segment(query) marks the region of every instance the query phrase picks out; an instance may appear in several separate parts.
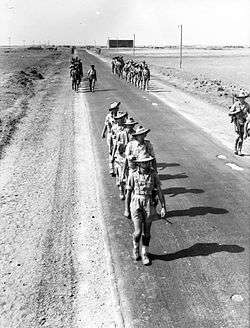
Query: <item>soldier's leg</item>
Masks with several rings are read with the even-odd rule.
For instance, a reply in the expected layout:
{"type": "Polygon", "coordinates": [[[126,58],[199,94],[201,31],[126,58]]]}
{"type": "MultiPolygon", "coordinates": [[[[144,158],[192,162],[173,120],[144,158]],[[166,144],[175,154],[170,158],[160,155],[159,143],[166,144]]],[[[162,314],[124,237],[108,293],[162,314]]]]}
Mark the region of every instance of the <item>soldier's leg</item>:
{"type": "Polygon", "coordinates": [[[239,134],[238,149],[238,155],[242,156],[240,155],[242,155],[241,152],[243,144],[243,140],[244,130],[242,126],[240,133],[239,134]]]}
{"type": "Polygon", "coordinates": [[[131,200],[130,209],[131,214],[131,218],[133,222],[134,229],[133,236],[133,256],[134,260],[138,261],[140,258],[140,254],[139,249],[140,241],[142,233],[142,222],[143,218],[142,216],[142,212],[140,208],[140,203],[139,199],[135,197],[135,198],[131,200]]]}
{"type": "Polygon", "coordinates": [[[149,242],[150,244],[151,235],[150,230],[151,232],[151,227],[153,219],[156,217],[157,213],[155,207],[150,203],[152,203],[152,199],[147,202],[147,206],[145,206],[145,219],[143,223],[142,232],[142,253],[141,251],[142,261],[143,265],[148,265],[151,263],[149,258],[148,256],[149,242]]]}
{"type": "Polygon", "coordinates": [[[133,256],[134,260],[138,261],[140,258],[140,253],[139,248],[142,231],[142,221],[140,217],[135,218],[137,219],[132,218],[134,226],[133,241],[133,256]]]}
{"type": "Polygon", "coordinates": [[[95,82],[96,82],[94,78],[92,81],[92,92],[96,91],[95,90],[95,82]]]}

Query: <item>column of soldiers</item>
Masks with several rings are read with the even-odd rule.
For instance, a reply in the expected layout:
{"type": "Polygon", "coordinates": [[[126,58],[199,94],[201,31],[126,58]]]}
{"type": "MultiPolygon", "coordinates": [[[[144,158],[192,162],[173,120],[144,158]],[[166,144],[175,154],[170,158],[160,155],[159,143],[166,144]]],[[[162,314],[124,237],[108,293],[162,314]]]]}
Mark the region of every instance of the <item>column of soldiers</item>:
{"type": "Polygon", "coordinates": [[[133,60],[129,60],[125,62],[124,61],[122,55],[121,57],[117,56],[112,59],[111,65],[112,73],[118,75],[118,77],[123,78],[125,79],[127,83],[130,83],[134,85],[139,88],[147,91],[150,79],[150,71],[148,66],[145,61],[144,61],[140,63],[134,62],[133,60]]]}
{"type": "Polygon", "coordinates": [[[151,142],[145,138],[150,131],[140,125],[135,129],[137,122],[125,112],[119,111],[120,102],[114,102],[110,105],[109,112],[105,119],[104,127],[102,133],[102,138],[106,138],[108,147],[109,159],[109,171],[110,175],[116,178],[116,182],[119,192],[119,196],[121,200],[125,200],[125,207],[124,216],[133,221],[134,228],[133,239],[133,258],[137,261],[141,259],[144,265],[150,265],[150,260],[148,253],[148,249],[151,237],[150,232],[153,219],[158,216],[156,209],[158,201],[160,201],[161,207],[160,217],[165,217],[166,213],[166,206],[164,197],[161,188],[157,168],[154,150],[151,142]]]}

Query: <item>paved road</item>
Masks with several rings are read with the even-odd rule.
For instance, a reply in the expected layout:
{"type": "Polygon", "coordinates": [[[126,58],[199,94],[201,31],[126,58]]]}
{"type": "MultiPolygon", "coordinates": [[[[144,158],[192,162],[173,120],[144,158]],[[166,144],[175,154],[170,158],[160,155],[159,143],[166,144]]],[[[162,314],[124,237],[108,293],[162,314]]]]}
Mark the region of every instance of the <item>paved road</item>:
{"type": "Polygon", "coordinates": [[[98,81],[96,93],[89,93],[84,85],[82,91],[89,107],[96,155],[100,164],[100,177],[102,184],[101,196],[103,203],[103,209],[112,247],[112,253],[121,300],[121,306],[126,326],[141,327],[188,328],[248,328],[248,313],[249,221],[249,176],[250,170],[246,160],[237,159],[226,149],[219,145],[204,132],[154,97],[131,86],[111,75],[109,67],[93,56],[84,52],[79,52],[86,70],[88,64],[95,63],[98,73],[98,81]],[[101,140],[101,131],[109,103],[116,100],[122,101],[121,109],[128,112],[147,127],[152,128],[149,137],[153,144],[157,155],[158,169],[168,208],[168,219],[172,224],[163,219],[153,222],[150,250],[153,265],[145,268],[140,263],[133,263],[131,256],[131,240],[132,224],[122,216],[124,203],[119,200],[114,181],[108,175],[106,142],[101,140]],[[216,155],[225,155],[229,161],[242,167],[242,171],[235,171],[225,165],[224,159],[219,159],[216,155]]]}

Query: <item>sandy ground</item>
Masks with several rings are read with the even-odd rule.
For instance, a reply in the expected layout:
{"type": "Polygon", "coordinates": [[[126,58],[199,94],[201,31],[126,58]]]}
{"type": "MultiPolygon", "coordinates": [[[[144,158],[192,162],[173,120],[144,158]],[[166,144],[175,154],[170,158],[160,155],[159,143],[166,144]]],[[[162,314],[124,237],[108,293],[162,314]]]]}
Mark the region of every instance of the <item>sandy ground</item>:
{"type": "Polygon", "coordinates": [[[1,268],[0,279],[0,326],[4,328],[54,327],[120,327],[111,286],[112,273],[105,260],[104,234],[97,199],[89,193],[90,189],[96,196],[94,170],[88,134],[82,129],[87,127],[87,121],[82,125],[80,120],[85,120],[81,113],[83,101],[75,98],[75,94],[71,92],[68,71],[69,53],[63,52],[53,66],[53,60],[47,63],[48,73],[43,80],[33,86],[33,93],[27,100],[25,114],[16,125],[11,137],[4,146],[0,163],[0,263],[1,268]]]}

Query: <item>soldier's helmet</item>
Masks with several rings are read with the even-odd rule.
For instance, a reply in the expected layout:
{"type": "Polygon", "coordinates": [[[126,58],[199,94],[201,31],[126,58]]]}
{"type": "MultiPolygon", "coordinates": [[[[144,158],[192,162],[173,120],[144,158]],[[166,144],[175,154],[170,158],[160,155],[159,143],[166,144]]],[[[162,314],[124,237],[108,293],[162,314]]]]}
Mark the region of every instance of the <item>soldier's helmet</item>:
{"type": "Polygon", "coordinates": [[[133,126],[139,123],[135,121],[133,117],[128,117],[130,118],[127,118],[126,122],[124,124],[127,126],[133,126]]]}
{"type": "Polygon", "coordinates": [[[245,90],[241,90],[237,93],[235,93],[234,97],[237,98],[245,98],[249,97],[249,92],[248,92],[245,90]]]}
{"type": "Polygon", "coordinates": [[[115,109],[118,109],[121,103],[122,102],[114,102],[110,104],[109,112],[110,111],[111,111],[115,109]]]}
{"type": "Polygon", "coordinates": [[[138,126],[136,129],[135,133],[131,134],[134,136],[136,136],[149,133],[150,131],[150,129],[147,129],[142,126],[138,126]]]}

